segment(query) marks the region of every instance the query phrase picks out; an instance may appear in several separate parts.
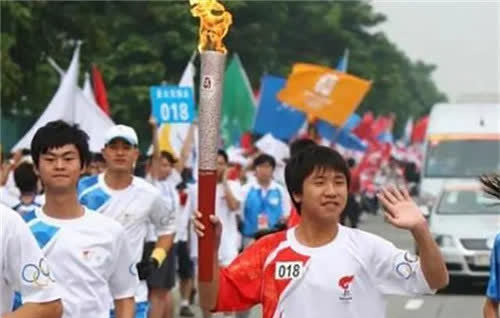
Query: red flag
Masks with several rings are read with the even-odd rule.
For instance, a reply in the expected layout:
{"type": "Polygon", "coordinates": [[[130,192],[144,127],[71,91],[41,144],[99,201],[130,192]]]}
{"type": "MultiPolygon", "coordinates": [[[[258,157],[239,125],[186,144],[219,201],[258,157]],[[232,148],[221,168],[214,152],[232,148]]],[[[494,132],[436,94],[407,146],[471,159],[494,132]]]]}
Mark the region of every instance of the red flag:
{"type": "Polygon", "coordinates": [[[420,143],[424,142],[424,140],[426,132],[429,119],[429,116],[425,116],[421,118],[416,122],[412,133],[411,140],[412,143],[420,143]]]}
{"type": "Polygon", "coordinates": [[[107,94],[104,82],[101,74],[99,70],[96,65],[92,65],[92,79],[96,101],[100,108],[109,116],[110,114],[110,108],[107,97],[107,94]]]}
{"type": "Polygon", "coordinates": [[[376,138],[381,134],[389,130],[392,130],[393,122],[394,121],[392,116],[378,116],[372,126],[372,138],[376,138]]]}
{"type": "Polygon", "coordinates": [[[354,134],[361,139],[367,139],[365,140],[371,139],[372,133],[372,126],[374,122],[374,118],[372,113],[370,112],[366,112],[363,116],[362,120],[359,124],[353,131],[354,134]]]}

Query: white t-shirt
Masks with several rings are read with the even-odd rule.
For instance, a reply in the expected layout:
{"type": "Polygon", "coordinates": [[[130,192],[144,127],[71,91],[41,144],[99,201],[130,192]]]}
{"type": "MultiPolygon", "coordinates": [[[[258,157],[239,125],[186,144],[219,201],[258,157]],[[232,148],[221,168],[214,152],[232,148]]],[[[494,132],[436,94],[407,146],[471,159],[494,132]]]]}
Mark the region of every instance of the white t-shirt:
{"type": "MultiPolygon", "coordinates": [[[[127,188],[118,191],[110,189],[106,184],[104,180],[104,174],[81,179],[78,186],[79,199],[82,204],[117,221],[125,227],[125,235],[129,242],[133,258],[137,264],[142,258],[143,249],[148,231],[148,224],[153,224],[157,236],[174,234],[175,230],[175,211],[170,211],[162,197],[160,191],[142,178],[134,177],[132,182],[127,188]]],[[[136,302],[142,302],[147,301],[148,292],[146,282],[141,280],[139,286],[136,292],[136,302]]]]}
{"type": "Polygon", "coordinates": [[[135,265],[123,227],[115,221],[96,212],[86,209],[83,216],[73,219],[57,219],[48,216],[39,208],[32,212],[28,213],[23,216],[50,264],[55,278],[60,284],[62,290],[63,318],[76,318],[85,317],[108,318],[113,299],[132,298],[139,283],[135,265]]]}
{"type": "MultiPolygon", "coordinates": [[[[226,266],[230,264],[233,259],[237,256],[241,238],[237,226],[237,214],[239,213],[240,209],[236,211],[231,211],[228,206],[225,196],[225,192],[223,184],[219,183],[216,187],[215,209],[215,213],[221,221],[223,228],[218,256],[220,264],[226,266]]],[[[236,181],[229,180],[228,184],[231,191],[236,200],[242,203],[242,193],[240,184],[236,181]]],[[[198,203],[197,186],[191,188],[191,192],[188,197],[190,209],[193,211],[197,209],[198,203]]],[[[191,255],[193,258],[197,258],[198,250],[196,235],[193,235],[191,247],[191,255]]]]}
{"type": "Polygon", "coordinates": [[[19,214],[9,209],[4,205],[0,203],[0,242],[1,246],[0,261],[0,315],[11,311],[13,303],[14,291],[19,291],[25,302],[29,302],[40,303],[53,301],[61,298],[61,291],[55,283],[54,275],[50,271],[42,252],[36,242],[28,227],[19,215],[19,214]]]}
{"type": "Polygon", "coordinates": [[[4,186],[0,186],[0,202],[11,208],[18,204],[19,200],[19,195],[17,195],[11,192],[8,187],[4,186]]]}
{"type": "Polygon", "coordinates": [[[316,248],[306,247],[298,242],[295,235],[295,228],[267,236],[251,245],[228,267],[221,272],[217,311],[231,311],[227,308],[243,308],[259,303],[263,304],[264,317],[276,317],[299,318],[307,317],[380,318],[385,317],[386,302],[383,296],[389,294],[411,296],[436,292],[428,286],[417,257],[397,248],[387,240],[360,230],[339,226],[339,231],[334,240],[327,244],[316,248]]]}
{"type": "Polygon", "coordinates": [[[191,201],[196,199],[192,197],[197,195],[197,184],[187,184],[187,188],[184,190],[187,196],[186,202],[180,209],[178,221],[178,232],[176,233],[176,237],[178,241],[191,242],[190,251],[192,251],[193,239],[196,239],[193,229],[190,226],[190,219],[194,210],[197,209],[196,201],[191,201]]]}
{"type": "MultiPolygon", "coordinates": [[[[164,200],[168,210],[170,211],[174,211],[176,223],[176,229],[175,242],[179,241],[178,234],[181,229],[181,221],[179,217],[180,209],[180,202],[179,195],[175,187],[175,181],[168,178],[164,180],[159,180],[151,179],[150,183],[160,191],[163,200],[164,200]]],[[[154,230],[154,225],[150,223],[147,241],[157,241],[157,236],[154,230]]]]}
{"type": "Polygon", "coordinates": [[[171,172],[168,176],[165,181],[167,181],[171,183],[174,188],[175,190],[177,186],[177,185],[182,182],[182,178],[180,174],[176,169],[172,168],[171,172]]]}

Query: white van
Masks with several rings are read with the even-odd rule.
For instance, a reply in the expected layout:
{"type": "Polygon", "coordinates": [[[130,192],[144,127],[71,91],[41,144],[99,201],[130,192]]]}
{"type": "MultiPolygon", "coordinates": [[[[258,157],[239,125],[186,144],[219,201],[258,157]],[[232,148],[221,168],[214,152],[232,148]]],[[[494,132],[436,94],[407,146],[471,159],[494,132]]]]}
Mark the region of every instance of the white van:
{"type": "Polygon", "coordinates": [[[445,184],[466,181],[485,173],[500,172],[500,104],[436,104],[431,111],[426,134],[424,158],[421,174],[420,195],[423,200],[427,200],[430,208],[445,184]]]}

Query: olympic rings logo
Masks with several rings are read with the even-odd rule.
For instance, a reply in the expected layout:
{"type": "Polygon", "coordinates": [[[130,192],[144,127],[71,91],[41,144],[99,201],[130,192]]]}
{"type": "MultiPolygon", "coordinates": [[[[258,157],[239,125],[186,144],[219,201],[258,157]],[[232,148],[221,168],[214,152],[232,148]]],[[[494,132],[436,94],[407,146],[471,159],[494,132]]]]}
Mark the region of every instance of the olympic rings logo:
{"type": "Polygon", "coordinates": [[[52,275],[50,271],[49,267],[45,258],[41,258],[38,263],[38,265],[32,264],[27,264],[23,267],[22,274],[22,278],[25,282],[33,284],[40,287],[48,286],[52,282],[56,282],[52,275]]]}

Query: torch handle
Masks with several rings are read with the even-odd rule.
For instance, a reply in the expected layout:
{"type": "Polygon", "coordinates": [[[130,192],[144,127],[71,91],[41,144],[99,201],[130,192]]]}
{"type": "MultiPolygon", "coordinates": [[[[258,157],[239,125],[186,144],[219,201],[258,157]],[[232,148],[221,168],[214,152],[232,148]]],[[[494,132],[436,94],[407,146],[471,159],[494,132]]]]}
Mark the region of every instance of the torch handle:
{"type": "Polygon", "coordinates": [[[214,225],[210,222],[209,217],[215,213],[215,192],[217,179],[215,170],[203,170],[199,169],[198,202],[198,209],[202,214],[201,222],[205,227],[205,232],[203,237],[199,238],[198,243],[199,262],[198,271],[198,280],[204,282],[211,282],[213,277],[213,263],[216,259],[215,239],[214,225]]]}
{"type": "Polygon", "coordinates": [[[199,240],[199,282],[211,282],[213,277],[213,267],[214,263],[217,259],[215,253],[214,238],[214,228],[209,219],[210,214],[214,214],[215,206],[216,176],[217,151],[218,147],[222,96],[224,75],[225,55],[221,53],[212,51],[205,51],[201,53],[201,61],[199,113],[199,163],[198,190],[199,210],[202,214],[202,222],[206,229],[204,237],[199,240]]]}

